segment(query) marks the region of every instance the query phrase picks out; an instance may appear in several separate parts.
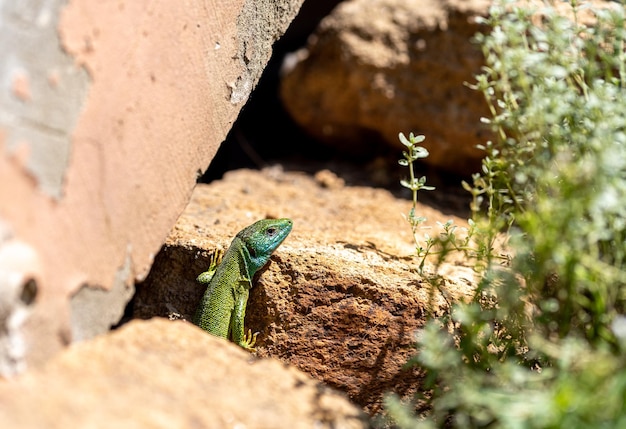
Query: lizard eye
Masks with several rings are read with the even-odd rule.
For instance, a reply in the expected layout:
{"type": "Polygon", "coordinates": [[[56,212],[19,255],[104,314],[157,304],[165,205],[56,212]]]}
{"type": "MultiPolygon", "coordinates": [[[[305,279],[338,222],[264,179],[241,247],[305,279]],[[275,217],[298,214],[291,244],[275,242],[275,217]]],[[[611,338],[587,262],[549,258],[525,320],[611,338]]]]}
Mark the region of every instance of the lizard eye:
{"type": "Polygon", "coordinates": [[[271,236],[275,234],[276,230],[276,228],[275,227],[271,227],[267,229],[267,234],[271,236]]]}

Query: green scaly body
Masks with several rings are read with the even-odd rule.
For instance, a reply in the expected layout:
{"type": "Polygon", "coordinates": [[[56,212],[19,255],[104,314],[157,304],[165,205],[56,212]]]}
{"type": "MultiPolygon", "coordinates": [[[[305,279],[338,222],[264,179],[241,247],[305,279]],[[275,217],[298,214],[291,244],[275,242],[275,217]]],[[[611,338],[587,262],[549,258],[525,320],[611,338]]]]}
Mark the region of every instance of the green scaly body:
{"type": "Polygon", "coordinates": [[[293,224],[291,219],[266,219],[258,221],[239,232],[234,239],[218,266],[218,257],[214,257],[208,270],[198,276],[197,280],[207,288],[193,318],[194,323],[211,334],[229,339],[244,348],[253,351],[257,333],[252,336],[250,331],[246,334],[244,323],[246,306],[254,274],[268,262],[273,251],[280,245],[290,232],[293,224]]]}

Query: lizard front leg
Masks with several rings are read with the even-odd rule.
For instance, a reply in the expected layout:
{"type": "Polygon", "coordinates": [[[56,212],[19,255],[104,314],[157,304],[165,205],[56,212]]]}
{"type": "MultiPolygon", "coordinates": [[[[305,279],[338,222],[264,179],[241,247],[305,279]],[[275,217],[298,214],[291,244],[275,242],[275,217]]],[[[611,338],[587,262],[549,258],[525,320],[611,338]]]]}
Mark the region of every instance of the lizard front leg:
{"type": "Polygon", "coordinates": [[[250,280],[240,280],[239,287],[235,289],[235,306],[231,318],[231,333],[233,342],[234,342],[243,348],[251,352],[256,352],[256,348],[254,346],[256,343],[256,339],[259,333],[257,332],[252,335],[251,330],[245,331],[244,323],[246,307],[249,294],[250,280]]]}
{"type": "Polygon", "coordinates": [[[220,249],[216,249],[212,255],[209,263],[209,267],[206,271],[201,273],[196,279],[199,283],[204,285],[208,285],[215,274],[218,266],[221,262],[224,254],[224,251],[220,249]]]}

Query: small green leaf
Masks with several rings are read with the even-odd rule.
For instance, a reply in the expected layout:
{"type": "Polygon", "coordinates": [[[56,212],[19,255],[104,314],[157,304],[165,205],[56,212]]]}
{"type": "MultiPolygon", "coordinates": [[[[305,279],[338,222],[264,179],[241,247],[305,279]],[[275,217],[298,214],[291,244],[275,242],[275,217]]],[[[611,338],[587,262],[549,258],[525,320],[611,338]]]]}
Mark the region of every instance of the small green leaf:
{"type": "Polygon", "coordinates": [[[429,153],[425,148],[421,147],[415,147],[414,155],[416,158],[425,158],[429,156],[429,153]]]}
{"type": "Polygon", "coordinates": [[[411,140],[414,145],[422,142],[425,140],[425,136],[423,135],[419,135],[415,136],[411,135],[412,137],[412,139],[411,140]]]}
{"type": "Polygon", "coordinates": [[[410,141],[408,140],[407,139],[401,131],[399,134],[399,139],[402,144],[408,147],[409,147],[412,145],[410,141]]]}

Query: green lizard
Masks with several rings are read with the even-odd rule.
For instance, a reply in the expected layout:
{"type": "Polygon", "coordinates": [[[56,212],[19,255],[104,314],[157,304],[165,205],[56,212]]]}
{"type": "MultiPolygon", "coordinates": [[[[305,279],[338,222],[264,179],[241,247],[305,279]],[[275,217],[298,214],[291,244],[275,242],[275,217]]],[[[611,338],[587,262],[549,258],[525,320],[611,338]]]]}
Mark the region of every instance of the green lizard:
{"type": "Polygon", "coordinates": [[[283,241],[291,231],[293,224],[290,219],[268,219],[260,220],[242,230],[236,235],[220,263],[220,254],[214,255],[208,270],[198,276],[197,281],[208,286],[193,318],[193,323],[210,333],[225,338],[230,338],[233,342],[250,351],[255,351],[254,347],[258,333],[252,335],[249,329],[246,335],[244,324],[244,320],[247,302],[254,274],[268,262],[272,253],[283,241]]]}

